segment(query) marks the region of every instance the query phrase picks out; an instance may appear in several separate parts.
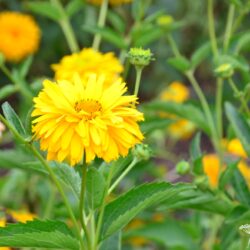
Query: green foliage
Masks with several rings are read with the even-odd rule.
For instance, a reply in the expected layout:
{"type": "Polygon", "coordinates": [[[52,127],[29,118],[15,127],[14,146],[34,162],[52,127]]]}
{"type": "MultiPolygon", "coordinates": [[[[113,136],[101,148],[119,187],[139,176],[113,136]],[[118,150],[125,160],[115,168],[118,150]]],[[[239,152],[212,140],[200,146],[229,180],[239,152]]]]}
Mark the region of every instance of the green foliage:
{"type": "Polygon", "coordinates": [[[34,221],[28,222],[25,224],[21,223],[15,224],[10,224],[6,227],[0,229],[0,246],[21,247],[30,247],[56,249],[66,249],[79,250],[79,244],[77,240],[73,237],[69,228],[64,223],[57,221],[42,221],[36,220],[34,221]]]}
{"type": "Polygon", "coordinates": [[[122,249],[121,240],[121,231],[119,231],[119,232],[112,235],[108,238],[102,242],[100,249],[101,250],[120,250],[122,249]]]}
{"type": "Polygon", "coordinates": [[[192,64],[184,57],[182,56],[178,56],[180,57],[175,57],[168,59],[168,61],[167,62],[176,69],[183,73],[184,73],[191,69],[192,64]]]}
{"type": "MultiPolygon", "coordinates": [[[[188,184],[181,184],[173,185],[169,183],[163,182],[161,183],[147,183],[133,189],[122,195],[107,205],[105,209],[104,216],[102,231],[102,237],[103,239],[111,235],[122,228],[130,221],[140,212],[146,208],[150,206],[155,205],[160,202],[164,201],[166,202],[170,200],[179,193],[185,190],[191,189],[193,187],[188,184]]],[[[180,197],[179,201],[182,199],[180,197]]]]}

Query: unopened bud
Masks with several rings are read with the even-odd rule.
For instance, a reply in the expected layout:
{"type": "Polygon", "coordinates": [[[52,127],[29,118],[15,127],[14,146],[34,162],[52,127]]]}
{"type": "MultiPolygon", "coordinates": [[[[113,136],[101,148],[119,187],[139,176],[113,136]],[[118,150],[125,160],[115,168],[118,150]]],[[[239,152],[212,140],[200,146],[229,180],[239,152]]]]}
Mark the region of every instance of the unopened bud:
{"type": "Polygon", "coordinates": [[[152,54],[150,49],[145,49],[147,50],[140,48],[131,48],[129,52],[128,51],[128,55],[130,63],[136,66],[140,67],[144,67],[148,65],[153,60],[153,54],[152,54]]]}
{"type": "Polygon", "coordinates": [[[149,159],[150,159],[151,155],[152,155],[152,151],[151,150],[147,144],[139,144],[135,146],[132,152],[133,152],[133,155],[139,160],[145,160],[145,161],[149,159]]]}
{"type": "Polygon", "coordinates": [[[230,78],[234,73],[234,69],[232,65],[228,63],[223,63],[225,64],[222,64],[215,69],[215,71],[214,71],[217,76],[223,78],[230,78]]]}
{"type": "Polygon", "coordinates": [[[184,161],[180,161],[176,166],[176,170],[178,174],[183,175],[187,174],[190,170],[190,166],[189,162],[182,160],[184,161]]]}
{"type": "Polygon", "coordinates": [[[159,17],[158,17],[156,21],[158,23],[156,24],[160,26],[160,27],[168,29],[174,21],[173,17],[169,15],[163,15],[159,17]]]}

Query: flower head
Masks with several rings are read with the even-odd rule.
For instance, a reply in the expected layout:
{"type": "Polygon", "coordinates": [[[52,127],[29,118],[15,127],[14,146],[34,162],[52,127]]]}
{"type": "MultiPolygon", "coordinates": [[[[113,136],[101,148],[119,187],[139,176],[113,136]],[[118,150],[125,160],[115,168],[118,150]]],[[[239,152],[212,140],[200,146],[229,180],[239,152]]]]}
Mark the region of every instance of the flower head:
{"type": "Polygon", "coordinates": [[[84,155],[86,163],[92,161],[96,156],[103,159],[108,162],[117,159],[120,155],[125,156],[128,154],[128,150],[141,141],[143,137],[137,122],[143,120],[143,114],[136,110],[133,105],[136,100],[136,96],[123,96],[127,89],[124,83],[119,79],[115,81],[108,87],[104,88],[105,77],[92,74],[87,80],[83,80],[76,74],[73,81],[60,80],[57,84],[47,80],[43,81],[44,88],[34,100],[35,104],[35,109],[32,114],[33,117],[37,117],[33,122],[33,131],[37,139],[40,139],[41,149],[48,150],[47,159],[61,162],[65,160],[69,162],[72,166],[80,162],[84,155]]]}
{"type": "Polygon", "coordinates": [[[39,28],[33,18],[29,15],[19,13],[15,12],[0,12],[0,51],[8,61],[19,61],[28,55],[34,53],[38,48],[39,43],[40,39],[40,32],[39,28]]]}
{"type": "Polygon", "coordinates": [[[237,138],[233,138],[235,139],[230,140],[227,145],[227,151],[230,153],[240,157],[247,158],[247,155],[239,139],[237,138]]]}
{"type": "MultiPolygon", "coordinates": [[[[132,0],[109,0],[109,2],[110,4],[116,6],[114,5],[119,5],[132,2],[132,0]]],[[[97,5],[101,5],[103,0],[88,0],[89,3],[97,5]]]]}
{"type": "Polygon", "coordinates": [[[52,68],[55,72],[55,80],[67,80],[72,81],[74,74],[78,73],[83,81],[86,81],[88,77],[92,74],[101,74],[105,75],[105,85],[107,86],[111,84],[114,80],[118,78],[119,74],[123,71],[123,67],[119,61],[112,52],[106,53],[101,53],[91,48],[83,49],[81,52],[72,54],[73,55],[64,56],[58,64],[52,64],[52,68]]]}
{"type": "Polygon", "coordinates": [[[144,67],[148,65],[153,59],[153,54],[152,54],[150,49],[135,48],[131,48],[129,52],[128,51],[128,56],[131,64],[132,64],[139,67],[144,67]]]}
{"type": "Polygon", "coordinates": [[[178,120],[168,126],[168,131],[170,136],[173,138],[178,140],[179,139],[187,140],[188,139],[192,136],[196,128],[194,124],[190,121],[185,119],[176,119],[178,120]]]}

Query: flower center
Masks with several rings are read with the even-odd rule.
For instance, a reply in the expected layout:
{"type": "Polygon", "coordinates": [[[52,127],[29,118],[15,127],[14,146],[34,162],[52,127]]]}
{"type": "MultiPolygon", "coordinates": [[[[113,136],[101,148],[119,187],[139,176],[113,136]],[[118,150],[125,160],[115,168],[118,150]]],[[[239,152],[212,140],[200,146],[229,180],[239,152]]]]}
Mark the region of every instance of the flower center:
{"type": "Polygon", "coordinates": [[[74,106],[75,110],[79,113],[79,112],[83,111],[88,114],[84,114],[88,120],[92,119],[96,117],[101,110],[102,112],[102,107],[99,101],[94,100],[90,99],[85,99],[87,100],[81,100],[76,102],[74,106]]]}

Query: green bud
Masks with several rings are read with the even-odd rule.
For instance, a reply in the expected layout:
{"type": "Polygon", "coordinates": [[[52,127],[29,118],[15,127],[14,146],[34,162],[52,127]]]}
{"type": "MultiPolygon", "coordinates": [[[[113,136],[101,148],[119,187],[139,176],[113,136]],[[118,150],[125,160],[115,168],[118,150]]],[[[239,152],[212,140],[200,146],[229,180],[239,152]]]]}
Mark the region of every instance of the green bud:
{"type": "Polygon", "coordinates": [[[215,69],[214,71],[217,76],[223,78],[230,78],[234,73],[234,69],[232,65],[228,63],[223,63],[225,64],[222,64],[215,69]]]}
{"type": "Polygon", "coordinates": [[[176,169],[177,173],[181,175],[185,175],[185,174],[189,173],[190,169],[190,165],[189,162],[182,160],[184,161],[180,161],[176,166],[176,169]]]}
{"type": "Polygon", "coordinates": [[[128,51],[128,56],[130,63],[136,66],[140,67],[144,67],[148,65],[153,60],[153,54],[152,54],[150,49],[144,50],[146,49],[138,48],[131,48],[129,52],[128,51]]]}
{"type": "Polygon", "coordinates": [[[248,235],[250,235],[250,224],[244,224],[246,225],[241,225],[239,228],[239,230],[243,232],[248,235]]]}
{"type": "Polygon", "coordinates": [[[165,29],[169,29],[171,26],[171,25],[174,21],[173,17],[169,15],[163,15],[159,17],[158,17],[156,21],[157,25],[165,29]]]}
{"type": "Polygon", "coordinates": [[[152,151],[151,150],[147,144],[140,144],[136,145],[132,151],[133,155],[139,160],[145,160],[145,161],[149,159],[150,159],[151,155],[152,155],[152,151]]]}

